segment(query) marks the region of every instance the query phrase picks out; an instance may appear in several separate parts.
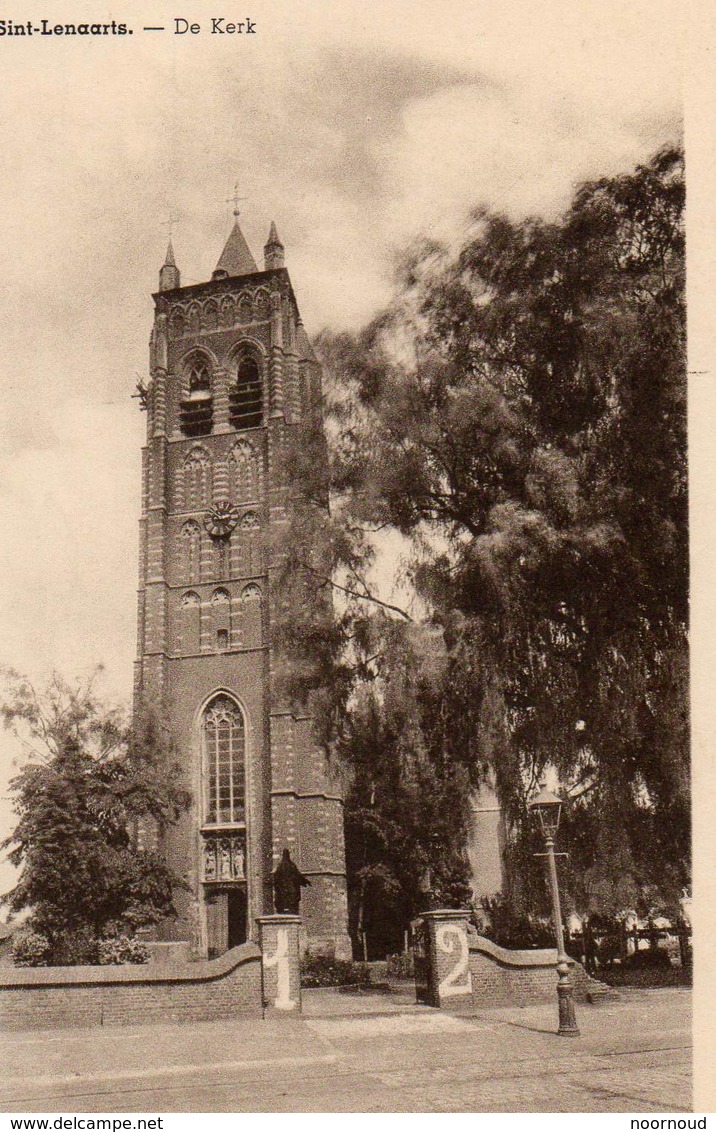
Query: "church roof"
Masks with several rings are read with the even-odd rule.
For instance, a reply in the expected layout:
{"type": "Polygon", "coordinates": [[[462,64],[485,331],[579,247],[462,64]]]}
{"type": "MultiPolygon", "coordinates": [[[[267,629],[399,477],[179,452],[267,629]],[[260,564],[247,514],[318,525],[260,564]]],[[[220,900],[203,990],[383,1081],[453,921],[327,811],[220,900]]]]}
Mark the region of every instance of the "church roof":
{"type": "Polygon", "coordinates": [[[232,276],[246,275],[251,274],[259,270],[244,237],[239,225],[238,219],[236,219],[214,273],[220,272],[232,276]]]}
{"type": "Polygon", "coordinates": [[[176,267],[174,252],[171,237],[169,240],[164,266],[169,266],[176,267]]]}

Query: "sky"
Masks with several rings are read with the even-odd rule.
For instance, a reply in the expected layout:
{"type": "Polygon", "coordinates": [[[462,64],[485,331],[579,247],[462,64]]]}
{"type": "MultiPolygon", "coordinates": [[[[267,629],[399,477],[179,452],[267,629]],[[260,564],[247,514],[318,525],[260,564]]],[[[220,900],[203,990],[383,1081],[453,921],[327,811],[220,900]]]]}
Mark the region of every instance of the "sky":
{"type": "MultiPolygon", "coordinates": [[[[146,422],[131,394],[139,376],[146,378],[153,291],[166,246],[170,213],[176,217],[172,237],[183,284],[209,279],[231,226],[231,196],[238,182],[244,233],[258,261],[272,219],[276,221],[307,330],[356,329],[390,296],[393,266],[402,249],[421,235],[459,241],[471,209],[484,205],[518,219],[533,213],[556,218],[582,180],[626,171],[681,134],[682,6],[670,0],[510,0],[360,0],[260,0],[249,5],[255,36],[210,35],[215,6],[196,0],[191,16],[204,28],[198,36],[142,32],[143,24],[172,26],[176,8],[148,0],[110,13],[136,29],[132,38],[0,40],[3,75],[0,97],[3,172],[0,178],[0,350],[4,404],[0,429],[0,576],[4,596],[0,661],[38,679],[55,667],[69,678],[103,662],[108,696],[128,699],[135,646],[140,452],[146,422]]],[[[16,751],[6,739],[0,749],[0,797],[16,751]]],[[[66,21],[69,15],[50,2],[26,15],[66,21]]],[[[0,802],[0,829],[8,820],[7,798],[0,802]]]]}

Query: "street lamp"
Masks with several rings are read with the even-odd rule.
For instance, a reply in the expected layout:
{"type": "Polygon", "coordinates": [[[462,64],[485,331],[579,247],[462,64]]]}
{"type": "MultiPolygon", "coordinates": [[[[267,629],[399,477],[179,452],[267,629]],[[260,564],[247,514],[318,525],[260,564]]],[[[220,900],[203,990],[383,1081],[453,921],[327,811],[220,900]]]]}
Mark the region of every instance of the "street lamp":
{"type": "Polygon", "coordinates": [[[538,794],[529,805],[530,811],[537,814],[545,841],[552,909],[557,946],[557,955],[559,1027],[557,1032],[561,1035],[579,1036],[580,1032],[576,1020],[572,985],[569,973],[569,960],[564,948],[564,943],[554,846],[554,842],[560,819],[562,804],[561,799],[546,789],[546,784],[542,783],[538,794]]]}

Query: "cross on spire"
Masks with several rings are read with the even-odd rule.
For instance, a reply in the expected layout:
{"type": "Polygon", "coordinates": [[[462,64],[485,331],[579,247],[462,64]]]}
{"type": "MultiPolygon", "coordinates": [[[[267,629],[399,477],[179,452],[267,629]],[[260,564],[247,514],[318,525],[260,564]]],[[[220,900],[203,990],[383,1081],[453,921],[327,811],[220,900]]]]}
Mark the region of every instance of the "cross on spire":
{"type": "Polygon", "coordinates": [[[234,217],[238,219],[240,212],[238,205],[240,201],[248,199],[247,197],[239,196],[239,186],[237,181],[234,187],[233,197],[227,198],[226,203],[233,203],[234,208],[233,213],[234,217]]]}
{"type": "Polygon", "coordinates": [[[173,226],[180,221],[180,216],[170,209],[168,215],[168,219],[163,222],[163,226],[168,227],[169,241],[171,242],[173,234],[173,226]]]}

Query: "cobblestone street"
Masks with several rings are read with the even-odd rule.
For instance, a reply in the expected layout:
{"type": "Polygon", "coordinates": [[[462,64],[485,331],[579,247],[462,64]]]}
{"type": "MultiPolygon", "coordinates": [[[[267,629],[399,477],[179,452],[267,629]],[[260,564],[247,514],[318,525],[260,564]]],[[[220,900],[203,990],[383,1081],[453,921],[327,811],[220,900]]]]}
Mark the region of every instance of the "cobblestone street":
{"type": "Polygon", "coordinates": [[[493,1111],[677,1112],[691,1110],[691,1042],[690,993],[683,989],[625,992],[620,1001],[579,1007],[580,1038],[561,1038],[555,1034],[555,1007],[497,1008],[464,1018],[409,1004],[406,996],[368,996],[358,999],[326,992],[307,992],[302,1019],[78,1031],[22,1033],[3,1038],[0,1047],[5,1071],[0,1090],[0,1106],[4,1112],[281,1112],[426,1112],[493,1111]]]}

